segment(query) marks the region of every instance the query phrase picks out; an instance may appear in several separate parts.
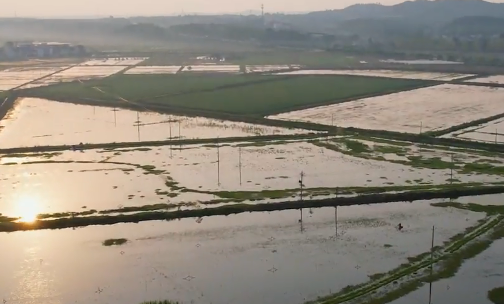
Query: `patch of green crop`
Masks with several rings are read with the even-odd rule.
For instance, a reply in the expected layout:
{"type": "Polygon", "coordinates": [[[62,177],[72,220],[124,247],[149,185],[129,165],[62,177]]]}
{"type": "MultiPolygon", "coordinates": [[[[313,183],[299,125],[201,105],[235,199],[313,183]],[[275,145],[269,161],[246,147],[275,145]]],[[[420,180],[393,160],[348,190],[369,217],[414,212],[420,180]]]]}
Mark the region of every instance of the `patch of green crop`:
{"type": "Polygon", "coordinates": [[[37,219],[41,220],[48,219],[55,219],[60,218],[71,217],[88,216],[97,213],[97,211],[95,210],[87,210],[89,211],[77,212],[71,212],[57,213],[45,214],[41,214],[37,215],[37,219]]]}
{"type": "Polygon", "coordinates": [[[369,146],[364,143],[357,141],[351,140],[345,139],[347,140],[342,140],[342,141],[345,145],[347,149],[353,153],[359,154],[363,153],[367,153],[371,152],[371,150],[369,146]]]}
{"type": "Polygon", "coordinates": [[[475,163],[468,163],[463,166],[462,171],[464,173],[476,173],[480,174],[499,175],[504,175],[504,166],[492,166],[491,164],[487,163],[479,163],[473,162],[475,163]]]}
{"type": "Polygon", "coordinates": [[[435,207],[450,207],[458,209],[467,210],[475,212],[480,212],[488,214],[486,215],[491,215],[500,214],[504,215],[504,205],[482,205],[471,203],[467,204],[463,204],[458,202],[442,202],[438,203],[432,203],[431,205],[435,207]]]}
{"type": "Polygon", "coordinates": [[[21,218],[19,218],[4,216],[0,213],[0,223],[7,222],[14,222],[20,219],[21,218]]]}
{"type": "Polygon", "coordinates": [[[404,156],[409,150],[403,147],[390,145],[388,146],[383,146],[379,145],[374,147],[374,151],[385,154],[393,154],[400,155],[404,156]]]}
{"type": "Polygon", "coordinates": [[[410,161],[410,165],[414,167],[420,168],[435,169],[447,169],[454,168],[454,165],[450,162],[443,161],[440,157],[428,158],[424,158],[421,156],[409,156],[407,157],[410,161]]]}
{"type": "Polygon", "coordinates": [[[500,288],[495,288],[489,291],[488,294],[488,298],[492,303],[497,304],[503,304],[504,302],[504,287],[498,287],[500,288]]]}
{"type": "Polygon", "coordinates": [[[128,240],[124,238],[121,238],[117,239],[108,239],[102,242],[103,246],[120,246],[125,244],[129,241],[128,240]]]}

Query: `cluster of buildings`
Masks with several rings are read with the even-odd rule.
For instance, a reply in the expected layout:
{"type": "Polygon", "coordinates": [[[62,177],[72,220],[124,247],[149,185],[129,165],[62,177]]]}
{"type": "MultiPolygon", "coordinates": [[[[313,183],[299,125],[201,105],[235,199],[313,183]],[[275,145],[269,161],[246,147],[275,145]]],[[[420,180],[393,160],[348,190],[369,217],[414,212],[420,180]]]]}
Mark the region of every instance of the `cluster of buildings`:
{"type": "Polygon", "coordinates": [[[80,45],[74,45],[69,43],[49,42],[7,42],[0,50],[0,59],[9,60],[16,60],[34,58],[56,58],[75,57],[86,56],[86,50],[84,46],[80,45]]]}

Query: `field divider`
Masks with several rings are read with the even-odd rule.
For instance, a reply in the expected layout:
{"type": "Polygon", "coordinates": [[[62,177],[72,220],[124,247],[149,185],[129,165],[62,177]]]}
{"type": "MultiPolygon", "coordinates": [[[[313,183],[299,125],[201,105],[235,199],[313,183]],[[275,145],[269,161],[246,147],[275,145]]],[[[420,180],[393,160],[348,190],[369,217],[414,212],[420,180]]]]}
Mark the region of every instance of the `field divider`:
{"type": "Polygon", "coordinates": [[[33,223],[13,222],[8,222],[0,223],[0,232],[9,232],[27,230],[54,229],[58,229],[82,227],[93,225],[111,225],[121,223],[136,223],[145,221],[160,220],[174,220],[184,218],[195,218],[211,216],[223,216],[248,212],[263,212],[312,208],[376,204],[396,202],[411,202],[421,200],[428,200],[492,194],[499,194],[504,193],[504,186],[481,186],[477,187],[470,187],[463,189],[433,189],[421,191],[410,191],[395,193],[367,194],[350,197],[338,197],[326,199],[295,201],[288,201],[276,203],[244,204],[231,204],[219,207],[211,208],[170,211],[165,212],[153,211],[140,212],[132,214],[122,214],[111,216],[98,216],[63,218],[51,220],[41,220],[33,223]]]}
{"type": "MultiPolygon", "coordinates": [[[[177,139],[157,141],[124,142],[120,143],[108,143],[86,144],[78,147],[82,150],[105,149],[115,149],[141,147],[150,147],[176,145],[180,146],[185,145],[195,145],[214,144],[218,141],[216,138],[206,138],[202,139],[177,139]]],[[[250,143],[270,141],[274,143],[274,141],[293,140],[309,140],[314,139],[327,138],[328,134],[314,133],[308,133],[304,134],[276,135],[269,135],[242,137],[218,138],[219,144],[244,143],[250,143]]],[[[0,154],[7,156],[10,154],[26,153],[51,152],[65,151],[72,150],[72,145],[67,145],[43,146],[24,147],[4,148],[0,149],[0,154]]]]}
{"type": "Polygon", "coordinates": [[[464,236],[461,240],[455,241],[445,246],[443,250],[437,252],[432,260],[428,257],[421,261],[413,264],[407,268],[399,270],[395,273],[393,272],[384,278],[375,281],[371,281],[367,284],[340,296],[334,298],[321,301],[314,303],[323,304],[338,304],[347,302],[369,294],[374,291],[391,283],[420,270],[428,267],[443,260],[449,259],[451,255],[476,238],[482,235],[500,223],[504,218],[501,214],[497,216],[491,216],[486,219],[484,223],[479,225],[476,229],[464,236]]]}

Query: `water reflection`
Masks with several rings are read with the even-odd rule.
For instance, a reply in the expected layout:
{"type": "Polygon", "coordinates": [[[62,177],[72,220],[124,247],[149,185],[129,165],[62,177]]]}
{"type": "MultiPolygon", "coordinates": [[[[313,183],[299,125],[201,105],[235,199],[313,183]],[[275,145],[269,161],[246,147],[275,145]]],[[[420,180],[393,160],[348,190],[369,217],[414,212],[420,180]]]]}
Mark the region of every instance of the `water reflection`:
{"type": "Polygon", "coordinates": [[[32,223],[37,219],[37,215],[41,212],[41,202],[39,197],[35,195],[27,194],[22,194],[15,199],[15,213],[19,218],[20,222],[32,223]]]}

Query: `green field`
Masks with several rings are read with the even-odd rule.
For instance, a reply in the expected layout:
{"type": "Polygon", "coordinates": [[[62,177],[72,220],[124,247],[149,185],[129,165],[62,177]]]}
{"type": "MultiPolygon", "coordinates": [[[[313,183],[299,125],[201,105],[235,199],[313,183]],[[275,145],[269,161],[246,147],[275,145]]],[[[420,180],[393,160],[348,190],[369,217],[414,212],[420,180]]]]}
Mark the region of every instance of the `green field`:
{"type": "Polygon", "coordinates": [[[295,109],[345,101],[349,99],[379,94],[394,92],[425,85],[425,82],[413,80],[342,76],[294,76],[287,80],[267,82],[246,86],[228,88],[211,92],[205,92],[148,100],[152,103],[209,111],[223,112],[232,114],[264,116],[295,109]]]}
{"type": "Polygon", "coordinates": [[[146,99],[150,99],[162,96],[178,94],[218,88],[223,86],[236,85],[263,80],[266,79],[260,75],[222,75],[212,76],[179,74],[181,75],[118,75],[98,80],[90,81],[83,84],[77,82],[65,83],[44,87],[27,90],[27,94],[32,94],[50,99],[69,99],[77,97],[101,100],[117,100],[115,96],[119,96],[128,100],[135,101],[140,101],[146,99]],[[97,87],[110,94],[105,95],[93,88],[97,87]]]}
{"type": "Polygon", "coordinates": [[[69,83],[27,90],[26,95],[58,100],[89,99],[122,103],[117,96],[130,101],[168,106],[185,109],[243,115],[265,116],[285,111],[346,101],[350,99],[385,94],[427,85],[428,82],[413,80],[344,76],[299,76],[231,75],[222,76],[178,74],[176,75],[120,75],[83,84],[77,83],[69,83]]]}

